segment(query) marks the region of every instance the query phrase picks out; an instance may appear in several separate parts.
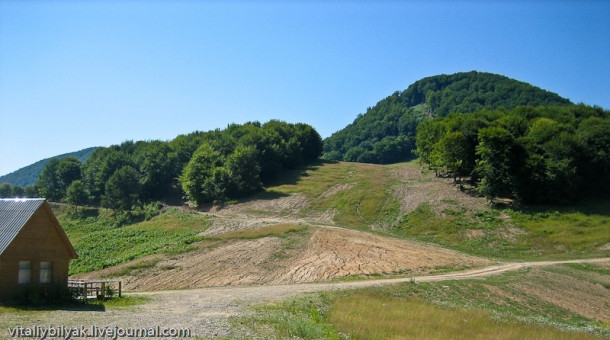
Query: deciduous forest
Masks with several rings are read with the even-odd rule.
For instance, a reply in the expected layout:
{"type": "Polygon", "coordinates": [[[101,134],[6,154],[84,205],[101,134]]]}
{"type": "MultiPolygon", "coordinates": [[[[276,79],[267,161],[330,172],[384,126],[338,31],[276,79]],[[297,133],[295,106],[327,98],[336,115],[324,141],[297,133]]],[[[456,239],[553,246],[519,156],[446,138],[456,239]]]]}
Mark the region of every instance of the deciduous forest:
{"type": "MultiPolygon", "coordinates": [[[[190,200],[197,204],[235,199],[257,192],[267,183],[275,179],[286,170],[293,169],[318,159],[322,150],[322,139],[316,130],[307,124],[292,124],[273,120],[263,124],[256,122],[229,125],[226,129],[181,135],[170,141],[126,141],[119,145],[96,149],[84,164],[74,157],[50,160],[40,175],[35,187],[30,187],[20,195],[34,196],[39,195],[53,201],[64,201],[75,205],[92,204],[120,211],[132,210],[158,200],[190,200]]],[[[11,196],[18,187],[4,184],[2,195],[11,196]]]]}

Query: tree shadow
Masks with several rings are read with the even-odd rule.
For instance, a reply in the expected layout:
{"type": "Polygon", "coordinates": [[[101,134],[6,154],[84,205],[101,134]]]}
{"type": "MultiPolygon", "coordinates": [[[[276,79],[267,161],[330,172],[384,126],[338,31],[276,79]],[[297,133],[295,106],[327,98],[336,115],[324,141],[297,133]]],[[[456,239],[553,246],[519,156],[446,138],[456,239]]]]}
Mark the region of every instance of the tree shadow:
{"type": "Polygon", "coordinates": [[[99,208],[91,207],[79,206],[79,208],[77,211],[73,211],[72,213],[72,217],[75,218],[84,219],[92,217],[94,218],[99,217],[99,208]]]}
{"type": "Polygon", "coordinates": [[[269,187],[285,185],[295,185],[299,183],[304,177],[308,177],[308,171],[314,171],[324,165],[329,164],[337,164],[337,161],[319,159],[309,164],[292,170],[288,170],[278,178],[267,183],[265,187],[269,187]]]}
{"type": "Polygon", "coordinates": [[[285,193],[268,188],[285,185],[296,185],[304,178],[309,176],[308,172],[313,171],[326,164],[334,164],[338,163],[337,161],[325,160],[318,160],[307,165],[291,170],[287,170],[278,178],[268,182],[263,190],[246,197],[241,198],[231,201],[223,202],[205,203],[198,206],[196,210],[203,212],[208,212],[221,209],[233,204],[249,203],[255,201],[268,201],[290,196],[290,194],[285,193]]]}
{"type": "Polygon", "coordinates": [[[589,216],[594,215],[610,217],[610,198],[606,197],[599,197],[595,198],[588,198],[580,199],[571,203],[563,204],[527,204],[515,202],[508,203],[504,202],[498,202],[493,205],[494,208],[499,209],[511,209],[523,214],[532,215],[544,215],[558,213],[580,213],[589,216]]]}

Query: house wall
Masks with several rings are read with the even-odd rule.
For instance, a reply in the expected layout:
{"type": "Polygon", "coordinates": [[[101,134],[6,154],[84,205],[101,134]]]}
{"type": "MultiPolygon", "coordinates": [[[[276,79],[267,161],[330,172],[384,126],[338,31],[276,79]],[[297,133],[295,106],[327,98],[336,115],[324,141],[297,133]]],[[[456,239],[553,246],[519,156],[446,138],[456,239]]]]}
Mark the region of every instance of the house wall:
{"type": "Polygon", "coordinates": [[[31,276],[31,285],[41,287],[61,286],[66,287],[67,283],[70,254],[58,231],[53,224],[54,223],[47,210],[41,207],[32,216],[0,257],[0,299],[11,297],[19,293],[25,287],[18,284],[19,261],[31,261],[32,265],[31,276]],[[52,284],[39,284],[40,266],[40,261],[52,261],[52,284]]]}

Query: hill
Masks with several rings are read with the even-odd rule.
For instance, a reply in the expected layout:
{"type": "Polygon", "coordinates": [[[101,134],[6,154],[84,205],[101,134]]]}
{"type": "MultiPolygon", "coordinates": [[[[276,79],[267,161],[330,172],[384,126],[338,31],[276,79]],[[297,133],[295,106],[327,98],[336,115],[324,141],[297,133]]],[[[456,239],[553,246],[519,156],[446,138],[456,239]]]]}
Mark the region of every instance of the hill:
{"type": "Polygon", "coordinates": [[[473,71],[449,75],[440,75],[424,78],[412,84],[405,91],[397,91],[367,110],[366,114],[361,114],[349,125],[324,140],[324,159],[387,164],[409,159],[414,148],[414,138],[417,126],[424,120],[434,117],[443,117],[453,112],[468,113],[484,109],[491,110],[502,108],[509,110],[521,106],[571,105],[570,101],[555,94],[526,83],[500,75],[473,71]]]}
{"type": "Polygon", "coordinates": [[[91,147],[85,149],[52,157],[41,160],[6,175],[0,177],[0,183],[9,183],[14,186],[24,187],[30,185],[34,185],[48,162],[52,159],[61,159],[69,157],[76,157],[84,164],[89,157],[98,147],[91,147]]]}
{"type": "Polygon", "coordinates": [[[496,260],[540,260],[608,256],[610,241],[606,226],[608,222],[608,200],[589,201],[563,208],[514,209],[490,207],[482,197],[473,197],[457,189],[449,178],[439,178],[429,171],[422,172],[415,161],[407,163],[381,165],[341,162],[323,162],[286,173],[259,193],[231,204],[202,205],[198,210],[181,207],[169,208],[147,221],[118,226],[110,210],[85,208],[76,214],[70,205],[54,204],[53,209],[80,256],[70,267],[71,273],[83,278],[120,277],[126,289],[153,290],[246,284],[273,284],[383,276],[388,277],[428,273],[481,266],[496,260]],[[106,247],[99,247],[99,239],[105,240],[106,247]]]}

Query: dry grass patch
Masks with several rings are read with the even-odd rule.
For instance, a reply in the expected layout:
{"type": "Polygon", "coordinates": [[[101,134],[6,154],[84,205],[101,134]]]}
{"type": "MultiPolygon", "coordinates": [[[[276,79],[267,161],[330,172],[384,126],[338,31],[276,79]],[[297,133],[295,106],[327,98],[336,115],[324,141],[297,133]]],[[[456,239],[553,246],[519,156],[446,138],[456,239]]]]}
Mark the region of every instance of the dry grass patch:
{"type": "Polygon", "coordinates": [[[352,339],[396,339],[400,338],[433,339],[547,339],[551,340],[564,339],[598,339],[594,335],[567,333],[543,327],[514,322],[501,322],[493,319],[491,315],[487,312],[476,310],[461,310],[437,306],[414,298],[407,299],[375,296],[358,294],[339,298],[334,302],[330,314],[330,322],[341,332],[348,335],[352,339]]]}

